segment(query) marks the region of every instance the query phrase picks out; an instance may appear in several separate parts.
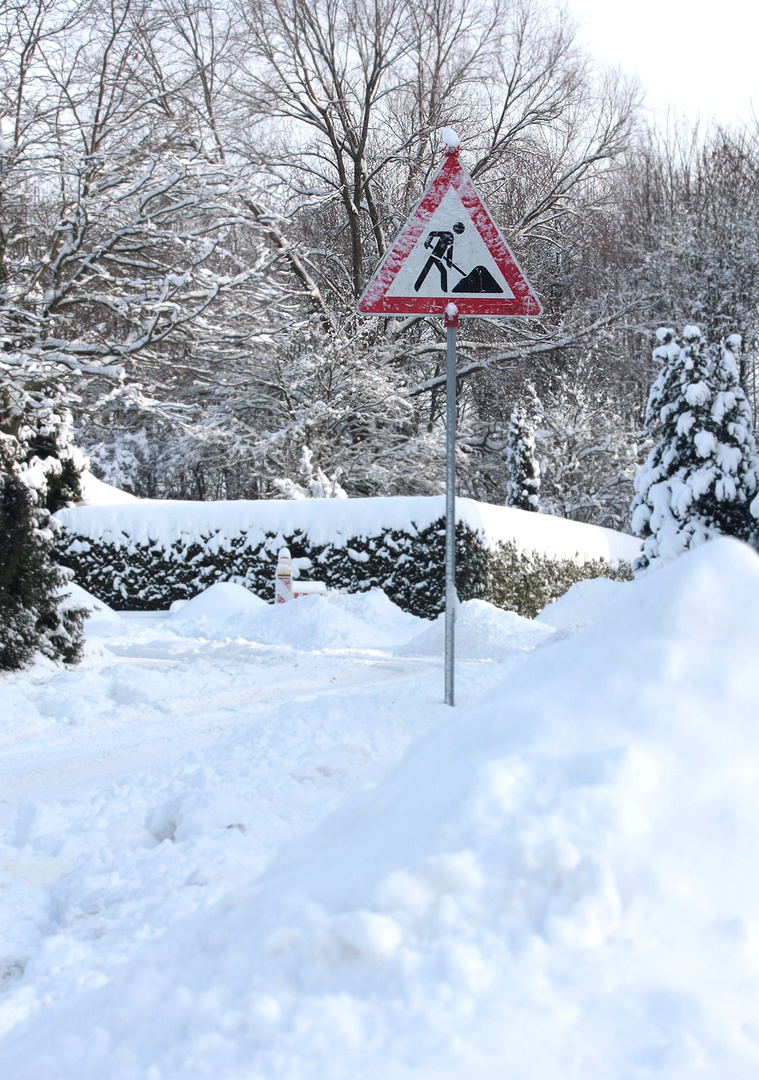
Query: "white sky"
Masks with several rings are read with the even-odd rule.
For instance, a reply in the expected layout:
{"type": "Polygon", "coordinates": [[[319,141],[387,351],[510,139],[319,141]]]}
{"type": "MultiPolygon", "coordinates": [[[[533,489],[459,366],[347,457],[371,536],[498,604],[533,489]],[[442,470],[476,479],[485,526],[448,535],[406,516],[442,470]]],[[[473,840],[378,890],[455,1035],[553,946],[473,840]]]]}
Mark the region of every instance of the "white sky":
{"type": "Polygon", "coordinates": [[[668,107],[678,119],[684,115],[692,119],[713,117],[722,122],[752,119],[751,100],[759,116],[759,0],[656,0],[567,0],[569,9],[582,24],[581,37],[599,60],[618,65],[630,73],[636,73],[647,92],[647,100],[660,116],[666,116],[668,107]]]}

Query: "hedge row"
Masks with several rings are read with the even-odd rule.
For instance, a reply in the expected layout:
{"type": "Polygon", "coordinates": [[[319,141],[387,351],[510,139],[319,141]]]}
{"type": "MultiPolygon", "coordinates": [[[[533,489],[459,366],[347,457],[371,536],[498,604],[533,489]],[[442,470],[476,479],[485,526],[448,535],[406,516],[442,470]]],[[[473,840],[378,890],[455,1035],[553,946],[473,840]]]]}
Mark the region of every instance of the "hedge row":
{"type": "MultiPolygon", "coordinates": [[[[251,543],[248,535],[231,536],[220,546],[217,535],[176,541],[170,547],[156,540],[91,541],[64,528],[56,544],[57,561],[73,570],[78,583],[116,610],[165,610],[175,600],[188,599],[218,581],[237,582],[270,602],[273,598],[273,578],[278,549],[285,544],[294,558],[308,557],[313,564],[309,576],[325,582],[329,588],[355,592],[379,586],[400,608],[431,619],[444,609],[445,525],[441,519],[422,529],[391,530],[380,536],[356,537],[339,543],[313,544],[301,530],[288,535],[267,533],[261,542],[251,543]]],[[[481,534],[463,522],[456,523],[457,590],[461,600],[480,598],[532,618],[547,604],[559,598],[574,582],[591,577],[631,578],[629,564],[613,567],[603,560],[556,559],[537,552],[520,551],[512,541],[488,545],[481,534]]]]}

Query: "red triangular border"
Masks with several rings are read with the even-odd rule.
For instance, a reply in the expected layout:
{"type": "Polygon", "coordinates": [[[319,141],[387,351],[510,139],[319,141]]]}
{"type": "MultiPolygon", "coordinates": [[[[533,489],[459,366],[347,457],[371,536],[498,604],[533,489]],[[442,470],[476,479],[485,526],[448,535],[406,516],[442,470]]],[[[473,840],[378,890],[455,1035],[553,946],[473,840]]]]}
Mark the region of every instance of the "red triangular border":
{"type": "Polygon", "coordinates": [[[372,277],[358,303],[358,309],[362,314],[381,315],[443,314],[447,305],[454,302],[460,315],[526,316],[535,317],[542,315],[542,307],[506,242],[501,235],[478,193],[471,178],[461,164],[456,153],[447,153],[444,163],[372,277]],[[514,295],[510,298],[488,295],[471,297],[454,295],[430,296],[388,297],[387,293],[404,262],[410,255],[433,214],[451,186],[455,189],[489,251],[514,295]]]}

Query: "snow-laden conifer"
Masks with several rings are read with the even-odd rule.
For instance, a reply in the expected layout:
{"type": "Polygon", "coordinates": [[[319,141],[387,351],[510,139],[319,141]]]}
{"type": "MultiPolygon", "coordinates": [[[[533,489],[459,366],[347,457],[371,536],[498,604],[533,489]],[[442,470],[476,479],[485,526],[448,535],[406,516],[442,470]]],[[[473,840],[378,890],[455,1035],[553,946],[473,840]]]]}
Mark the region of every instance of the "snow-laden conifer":
{"type": "Polygon", "coordinates": [[[505,505],[529,511],[537,511],[539,507],[540,469],[536,455],[533,429],[522,406],[516,405],[511,414],[506,445],[507,483],[505,505]]]}
{"type": "Polygon", "coordinates": [[[43,483],[36,489],[28,483],[29,468],[18,460],[20,444],[15,437],[0,432],[0,608],[0,670],[21,668],[38,652],[52,659],[72,663],[79,659],[83,643],[82,632],[85,610],[66,605],[65,585],[72,574],[52,563],[51,552],[54,536],[54,523],[43,503],[43,483]]]}
{"type": "Polygon", "coordinates": [[[739,383],[735,355],[741,343],[738,335],[731,335],[723,345],[709,346],[697,326],[685,326],[682,344],[671,329],[658,330],[659,345],[652,355],[663,366],[650,392],[646,415],[647,434],[657,440],[635,479],[636,494],[632,506],[633,531],[644,539],[643,552],[636,568],[641,569],[658,559],[671,560],[687,549],[723,533],[749,541],[755,537],[759,502],[756,498],[759,473],[750,409],[739,383]]]}
{"type": "Polygon", "coordinates": [[[27,413],[18,429],[18,468],[20,479],[37,492],[37,503],[52,514],[82,499],[81,479],[88,462],[85,457],[72,441],[71,414],[56,403],[45,402],[42,407],[27,413]]]}

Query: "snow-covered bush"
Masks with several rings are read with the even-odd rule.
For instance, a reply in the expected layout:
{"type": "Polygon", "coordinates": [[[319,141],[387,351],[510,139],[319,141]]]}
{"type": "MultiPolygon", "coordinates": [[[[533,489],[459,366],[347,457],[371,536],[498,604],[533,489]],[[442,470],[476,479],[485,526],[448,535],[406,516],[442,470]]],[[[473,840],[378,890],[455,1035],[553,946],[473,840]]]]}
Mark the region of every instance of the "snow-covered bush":
{"type": "MultiPolygon", "coordinates": [[[[133,505],[124,507],[88,507],[64,511],[59,516],[63,531],[56,548],[60,560],[74,570],[78,582],[115,609],[165,609],[175,600],[189,598],[219,581],[234,581],[270,601],[273,597],[273,582],[278,550],[286,545],[295,559],[308,559],[312,574],[332,589],[354,592],[380,586],[402,609],[426,617],[436,616],[444,607],[445,529],[442,499],[318,500],[133,505]]],[[[460,599],[485,599],[531,617],[582,578],[600,576],[629,576],[629,562],[639,548],[632,538],[588,526],[458,499],[457,544],[457,587],[460,599]]]]}
{"type": "Polygon", "coordinates": [[[139,497],[176,497],[176,492],[171,489],[172,474],[171,465],[165,458],[165,443],[162,431],[140,429],[133,431],[125,431],[115,427],[103,439],[88,446],[87,451],[91,472],[104,482],[139,497]],[[162,487],[157,484],[159,476],[163,481],[162,487]]]}
{"type": "Polygon", "coordinates": [[[529,511],[538,511],[540,481],[540,469],[535,450],[534,434],[524,409],[521,405],[516,405],[511,413],[506,445],[506,463],[508,476],[505,505],[529,511]]]}
{"type": "Polygon", "coordinates": [[[21,461],[18,440],[0,432],[0,611],[0,670],[19,669],[39,652],[51,659],[74,663],[80,658],[85,610],[65,605],[65,585],[71,574],[54,564],[51,557],[56,524],[42,502],[51,491],[45,477],[60,478],[61,472],[46,473],[40,468],[37,489],[28,482],[35,468],[21,461]]]}
{"type": "Polygon", "coordinates": [[[617,580],[631,580],[633,575],[629,563],[624,562],[614,565],[603,559],[553,558],[541,552],[520,550],[516,544],[500,542],[488,560],[488,600],[496,606],[513,611],[526,618],[534,618],[549,604],[559,599],[574,585],[583,580],[602,577],[617,580]]]}
{"type": "MultiPolygon", "coordinates": [[[[355,592],[379,586],[403,609],[425,617],[434,617],[443,609],[445,528],[442,519],[423,529],[387,530],[376,536],[336,537],[334,542],[315,542],[300,528],[292,532],[266,532],[252,544],[244,531],[225,538],[221,545],[217,533],[175,540],[168,545],[161,539],[135,536],[92,542],[65,529],[56,551],[61,562],[73,569],[77,582],[115,609],[165,609],[176,599],[189,599],[218,581],[234,581],[267,600],[272,599],[277,550],[286,545],[294,559],[308,559],[314,567],[314,576],[333,589],[355,592]]],[[[462,598],[487,597],[487,558],[480,553],[475,534],[460,523],[457,530],[458,581],[462,598]]]]}
{"type": "Polygon", "coordinates": [[[685,326],[682,343],[672,329],[662,328],[656,333],[660,343],[652,355],[663,366],[650,392],[646,415],[647,434],[656,441],[636,477],[632,516],[634,532],[643,538],[643,552],[635,567],[641,569],[658,559],[673,559],[687,549],[723,533],[756,543],[759,471],[749,405],[738,381],[736,355],[740,347],[739,335],[731,335],[723,345],[708,345],[697,326],[685,326]]]}

